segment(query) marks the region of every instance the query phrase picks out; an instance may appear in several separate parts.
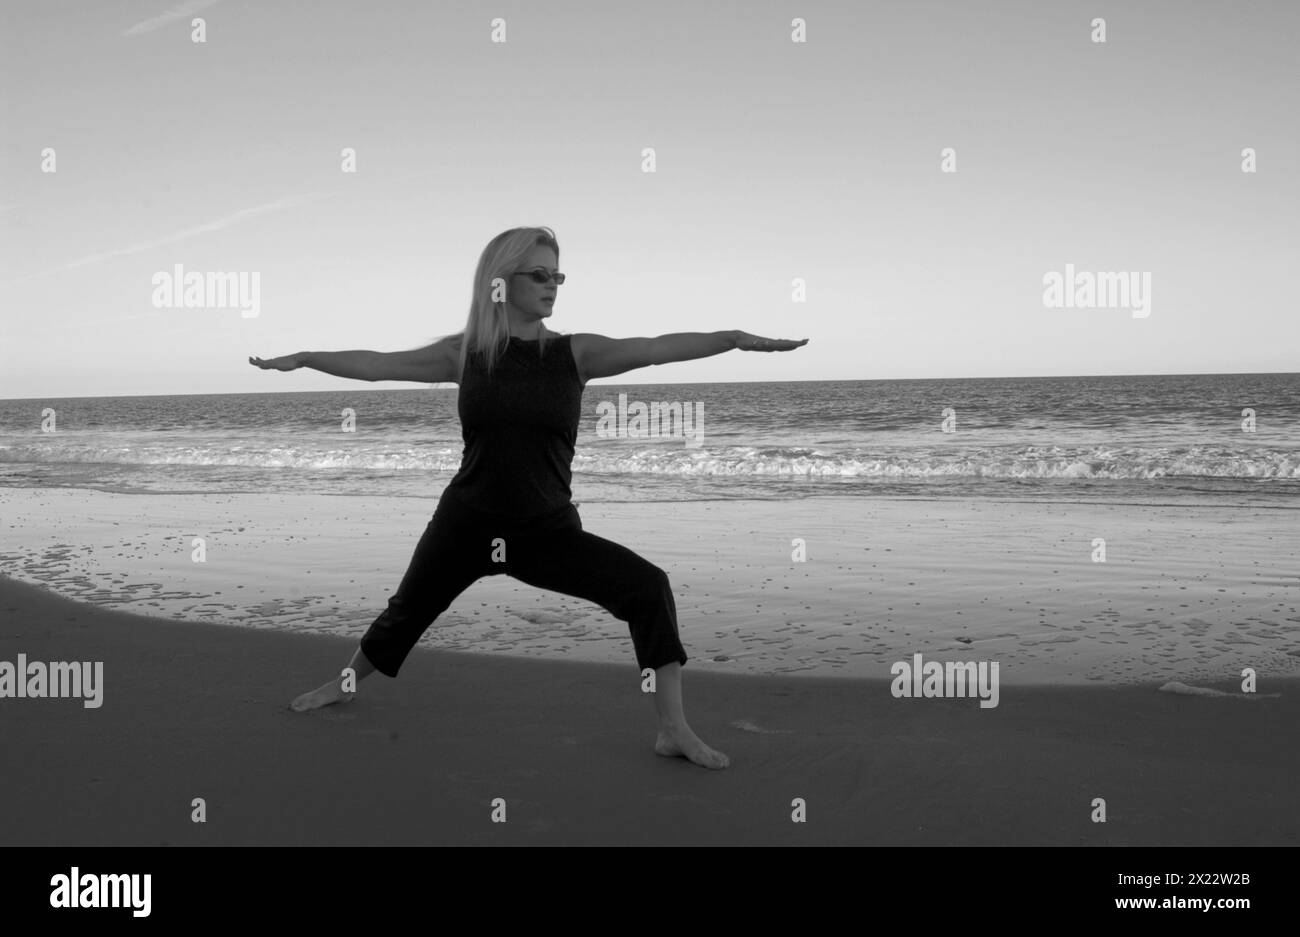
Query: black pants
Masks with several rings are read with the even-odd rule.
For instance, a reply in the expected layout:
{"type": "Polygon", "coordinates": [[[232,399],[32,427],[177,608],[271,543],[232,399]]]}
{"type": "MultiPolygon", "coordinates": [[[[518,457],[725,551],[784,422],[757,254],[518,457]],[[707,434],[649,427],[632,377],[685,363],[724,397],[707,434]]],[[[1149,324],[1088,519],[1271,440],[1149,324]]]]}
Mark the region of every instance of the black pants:
{"type": "Polygon", "coordinates": [[[392,678],[427,627],[467,588],[482,576],[504,573],[532,586],[592,601],[629,625],[638,668],[655,668],[677,661],[683,664],[688,660],[679,638],[675,603],[666,572],[623,546],[584,531],[574,505],[525,524],[493,519],[445,493],[417,546],[401,584],[361,640],[361,651],[378,670],[392,678]]]}

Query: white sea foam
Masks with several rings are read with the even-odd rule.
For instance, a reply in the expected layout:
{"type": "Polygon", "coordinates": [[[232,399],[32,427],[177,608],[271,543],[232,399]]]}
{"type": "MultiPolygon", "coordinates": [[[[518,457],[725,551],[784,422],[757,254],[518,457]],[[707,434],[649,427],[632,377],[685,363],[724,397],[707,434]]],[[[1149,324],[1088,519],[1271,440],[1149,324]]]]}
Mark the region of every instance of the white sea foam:
{"type": "MultiPolygon", "coordinates": [[[[1024,447],[985,449],[970,447],[938,454],[868,455],[856,449],[838,453],[795,447],[708,446],[698,449],[617,446],[605,449],[598,445],[579,445],[572,470],[599,475],[672,475],[682,477],[843,477],[913,480],[952,478],[1140,480],[1167,477],[1300,479],[1300,461],[1293,452],[1261,450],[1249,455],[1191,451],[1175,455],[1158,448],[1133,450],[1124,454],[1072,453],[1045,454],[1024,447]]],[[[271,443],[113,442],[93,443],[75,439],[0,444],[0,463],[212,466],[399,471],[454,471],[460,466],[461,446],[444,442],[429,446],[404,445],[394,440],[367,442],[342,447],[300,439],[288,444],[271,443]]]]}

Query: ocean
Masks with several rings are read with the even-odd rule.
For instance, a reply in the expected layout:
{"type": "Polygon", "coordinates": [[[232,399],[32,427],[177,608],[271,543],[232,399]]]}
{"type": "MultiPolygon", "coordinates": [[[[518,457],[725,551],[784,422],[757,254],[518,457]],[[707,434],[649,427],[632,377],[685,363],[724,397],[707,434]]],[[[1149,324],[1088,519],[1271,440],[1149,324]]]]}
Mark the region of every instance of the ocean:
{"type": "MultiPolygon", "coordinates": [[[[880,498],[1066,500],[1166,504],[1221,499],[1235,504],[1300,508],[1300,374],[1202,375],[615,385],[587,386],[574,465],[573,500],[580,503],[801,499],[829,495],[880,498]],[[621,394],[629,411],[637,401],[681,404],[698,417],[699,445],[686,436],[652,438],[599,432],[601,408],[618,410],[621,394]]],[[[324,392],[25,399],[0,400],[0,486],[93,488],[107,491],[184,493],[303,492],[356,496],[437,498],[460,464],[462,447],[454,386],[392,390],[352,388],[324,392]]]]}

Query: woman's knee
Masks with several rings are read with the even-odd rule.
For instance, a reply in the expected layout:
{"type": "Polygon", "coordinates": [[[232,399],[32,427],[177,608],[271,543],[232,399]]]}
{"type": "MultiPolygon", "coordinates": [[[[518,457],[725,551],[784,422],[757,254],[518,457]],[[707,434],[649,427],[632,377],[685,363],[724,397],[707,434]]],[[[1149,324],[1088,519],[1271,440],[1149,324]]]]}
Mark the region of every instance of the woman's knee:
{"type": "Polygon", "coordinates": [[[607,580],[602,590],[603,594],[598,601],[609,611],[621,619],[629,621],[646,616],[650,608],[671,603],[671,585],[667,572],[652,564],[646,563],[637,567],[634,573],[625,573],[607,580]]]}
{"type": "Polygon", "coordinates": [[[641,577],[642,587],[641,592],[648,597],[656,598],[671,594],[671,581],[665,570],[653,564],[649,564],[641,577]]]}

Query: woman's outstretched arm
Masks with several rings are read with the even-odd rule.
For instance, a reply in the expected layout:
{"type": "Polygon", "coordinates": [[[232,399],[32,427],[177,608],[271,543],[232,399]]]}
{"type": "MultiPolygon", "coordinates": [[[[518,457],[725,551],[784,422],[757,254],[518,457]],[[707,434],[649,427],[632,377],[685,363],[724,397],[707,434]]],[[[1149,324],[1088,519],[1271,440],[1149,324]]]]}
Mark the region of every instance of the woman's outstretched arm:
{"type": "Polygon", "coordinates": [[[274,359],[249,358],[249,363],[261,368],[288,371],[304,367],[345,378],[369,381],[393,380],[426,383],[456,382],[459,357],[459,335],[452,335],[426,346],[408,351],[387,353],[368,350],[354,350],[334,352],[300,352],[274,359]]]}
{"type": "Polygon", "coordinates": [[[591,333],[574,334],[572,341],[573,354],[583,380],[612,376],[642,367],[711,356],[733,349],[753,351],[789,351],[806,344],[808,339],[794,340],[762,338],[736,329],[709,333],[674,333],[651,338],[614,339],[591,333]]]}
{"type": "Polygon", "coordinates": [[[367,350],[350,350],[335,352],[299,352],[273,359],[249,358],[250,363],[260,368],[288,371],[306,367],[344,378],[371,381],[376,379],[383,353],[367,350]]]}

